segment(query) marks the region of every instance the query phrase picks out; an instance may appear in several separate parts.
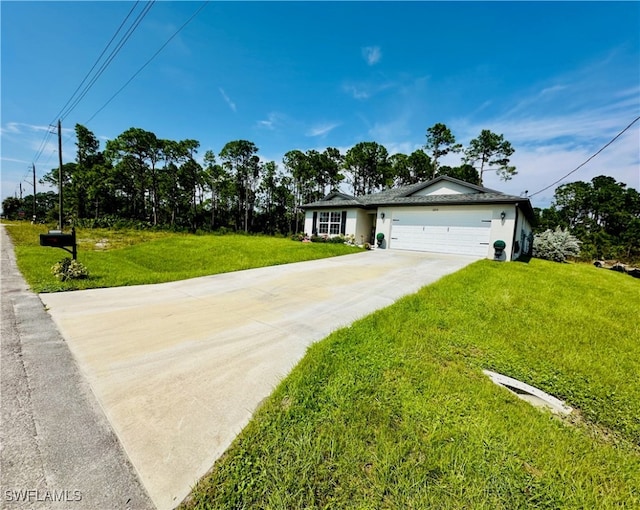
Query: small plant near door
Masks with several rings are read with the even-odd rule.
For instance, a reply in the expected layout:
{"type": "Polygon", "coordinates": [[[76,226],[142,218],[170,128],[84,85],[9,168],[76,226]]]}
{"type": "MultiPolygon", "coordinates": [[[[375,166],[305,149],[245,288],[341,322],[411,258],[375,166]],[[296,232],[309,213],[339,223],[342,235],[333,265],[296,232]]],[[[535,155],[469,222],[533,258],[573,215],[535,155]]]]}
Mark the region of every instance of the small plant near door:
{"type": "Polygon", "coordinates": [[[384,233],[378,233],[376,236],[377,244],[379,248],[382,244],[384,240],[384,233]]]}

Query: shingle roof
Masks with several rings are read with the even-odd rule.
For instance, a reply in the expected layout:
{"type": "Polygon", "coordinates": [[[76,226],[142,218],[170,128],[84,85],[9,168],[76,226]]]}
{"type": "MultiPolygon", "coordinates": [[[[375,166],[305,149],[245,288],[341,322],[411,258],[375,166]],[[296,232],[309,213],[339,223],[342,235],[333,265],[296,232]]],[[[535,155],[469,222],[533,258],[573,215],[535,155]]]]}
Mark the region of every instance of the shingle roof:
{"type": "Polygon", "coordinates": [[[349,195],[335,192],[328,195],[319,201],[302,205],[302,209],[323,209],[339,207],[355,207],[369,209],[381,206],[456,205],[484,204],[499,203],[520,204],[528,219],[533,222],[534,216],[533,209],[528,198],[504,194],[498,191],[471,184],[448,176],[441,176],[433,180],[385,190],[375,193],[356,197],[349,195]],[[436,195],[412,195],[416,192],[443,180],[463,185],[478,191],[474,193],[448,194],[436,195]]]}

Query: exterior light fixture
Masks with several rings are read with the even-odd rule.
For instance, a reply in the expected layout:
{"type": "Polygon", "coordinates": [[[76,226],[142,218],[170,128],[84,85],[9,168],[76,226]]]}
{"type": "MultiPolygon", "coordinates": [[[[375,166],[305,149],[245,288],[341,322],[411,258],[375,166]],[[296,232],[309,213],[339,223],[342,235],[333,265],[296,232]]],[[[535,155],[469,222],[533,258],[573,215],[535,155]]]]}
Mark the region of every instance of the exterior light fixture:
{"type": "Polygon", "coordinates": [[[506,216],[506,212],[503,210],[500,214],[501,220],[504,221],[506,216]]]}
{"type": "Polygon", "coordinates": [[[381,214],[381,219],[385,220],[384,219],[385,217],[385,213],[383,211],[381,214]]]}

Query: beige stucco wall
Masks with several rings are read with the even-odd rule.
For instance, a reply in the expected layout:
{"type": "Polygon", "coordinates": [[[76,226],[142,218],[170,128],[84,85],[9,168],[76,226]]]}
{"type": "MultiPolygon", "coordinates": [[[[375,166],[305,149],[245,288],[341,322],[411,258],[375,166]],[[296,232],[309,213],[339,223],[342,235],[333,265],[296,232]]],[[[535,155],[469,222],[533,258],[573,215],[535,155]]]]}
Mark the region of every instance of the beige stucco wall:
{"type": "MultiPolygon", "coordinates": [[[[373,211],[369,211],[362,209],[347,209],[346,235],[354,235],[356,243],[369,242],[371,220],[375,221],[375,234],[384,233],[384,241],[381,247],[393,249],[393,244],[391,238],[391,227],[394,214],[409,212],[413,213],[438,211],[443,214],[458,211],[477,211],[480,216],[491,221],[490,230],[490,239],[486,257],[492,259],[494,258],[494,252],[493,243],[498,240],[504,241],[506,245],[504,252],[503,260],[516,259],[525,248],[521,243],[520,252],[514,253],[514,226],[516,229],[515,240],[520,241],[522,230],[527,236],[531,231],[531,226],[521,211],[518,212],[516,225],[516,206],[512,204],[503,204],[483,205],[479,204],[471,206],[453,206],[445,205],[422,207],[379,207],[377,215],[372,216],[373,211]],[[501,218],[501,211],[505,211],[505,219],[501,218]]],[[[305,211],[304,233],[312,235],[313,211],[305,211]]],[[[334,211],[346,210],[335,207],[334,211]]]]}
{"type": "Polygon", "coordinates": [[[452,182],[446,181],[442,181],[431,185],[427,188],[414,193],[414,196],[425,195],[423,196],[436,195],[442,195],[475,193],[476,191],[466,186],[452,182]]]}
{"type": "MultiPolygon", "coordinates": [[[[336,207],[331,209],[324,209],[327,211],[347,211],[347,215],[345,227],[345,236],[355,235],[355,243],[360,244],[362,239],[367,243],[370,234],[371,218],[376,213],[372,210],[369,214],[365,209],[347,208],[336,207]]],[[[305,212],[304,233],[312,236],[313,224],[313,211],[309,210],[305,212]]]]}
{"type": "MultiPolygon", "coordinates": [[[[506,243],[505,254],[511,255],[513,246],[513,230],[515,219],[515,206],[511,204],[495,205],[453,206],[441,205],[433,207],[381,207],[378,211],[378,216],[376,224],[376,233],[381,232],[385,235],[385,243],[383,247],[393,249],[393,244],[390,237],[392,221],[394,214],[405,212],[412,212],[417,213],[437,210],[441,213],[460,211],[477,211],[480,216],[491,220],[490,231],[490,242],[487,251],[487,258],[493,259],[494,255],[493,243],[497,240],[502,240],[506,243]],[[501,220],[501,212],[505,211],[505,219],[501,220]],[[384,212],[384,219],[381,217],[384,212]]],[[[523,218],[522,214],[519,215],[523,218]]]]}

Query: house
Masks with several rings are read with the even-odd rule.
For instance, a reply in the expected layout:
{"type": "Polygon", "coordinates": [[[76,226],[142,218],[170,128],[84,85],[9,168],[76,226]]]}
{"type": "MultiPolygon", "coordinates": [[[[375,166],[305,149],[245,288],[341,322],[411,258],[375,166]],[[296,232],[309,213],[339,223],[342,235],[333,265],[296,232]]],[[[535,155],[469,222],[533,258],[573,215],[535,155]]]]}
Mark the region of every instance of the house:
{"type": "Polygon", "coordinates": [[[322,199],[302,206],[305,212],[305,230],[306,234],[334,236],[338,235],[355,236],[356,243],[375,245],[380,233],[384,235],[380,248],[470,255],[505,260],[514,260],[523,255],[530,254],[532,239],[533,209],[528,198],[509,195],[447,176],[441,176],[432,180],[386,190],[373,194],[356,197],[338,192],[331,193],[322,199]],[[496,257],[493,243],[500,240],[505,244],[504,252],[500,257],[496,257]]]}

